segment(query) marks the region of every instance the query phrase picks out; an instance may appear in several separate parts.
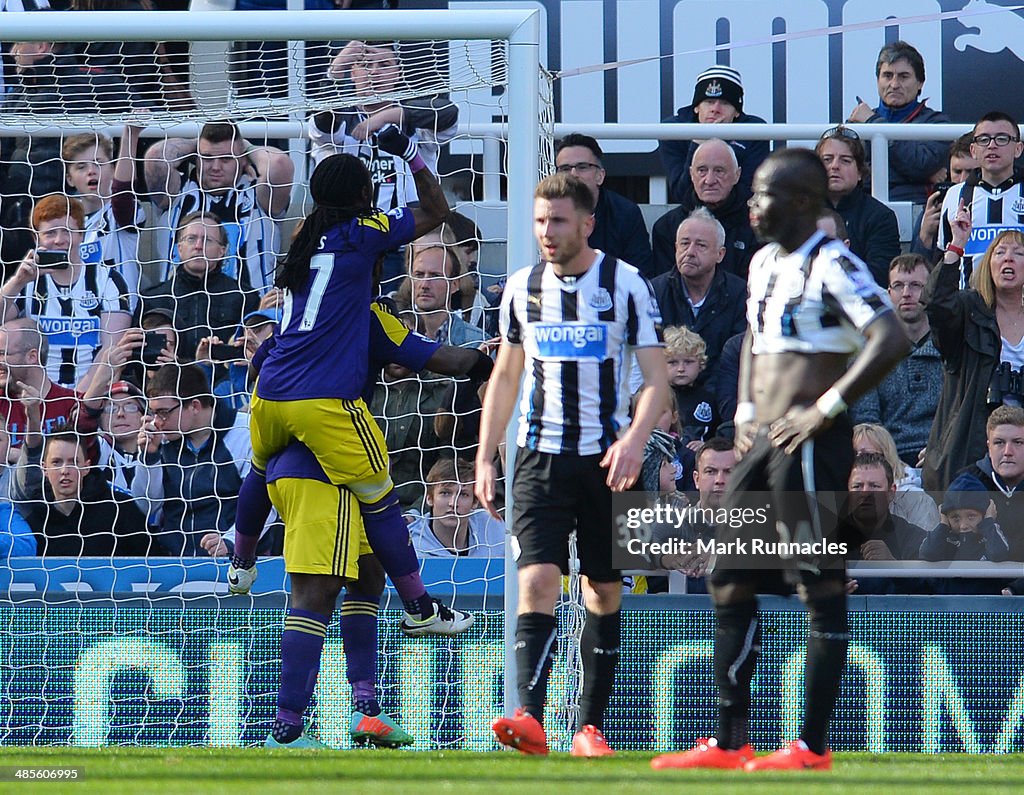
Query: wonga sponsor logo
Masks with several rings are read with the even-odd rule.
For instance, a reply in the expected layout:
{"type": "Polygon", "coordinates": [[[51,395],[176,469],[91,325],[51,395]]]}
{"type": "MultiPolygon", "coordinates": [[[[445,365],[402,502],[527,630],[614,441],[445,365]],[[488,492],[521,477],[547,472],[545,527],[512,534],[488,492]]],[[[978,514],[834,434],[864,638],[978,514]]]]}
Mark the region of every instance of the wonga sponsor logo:
{"type": "Polygon", "coordinates": [[[48,337],[48,341],[51,346],[70,346],[97,347],[100,343],[100,319],[93,317],[83,318],[51,317],[43,317],[38,318],[41,331],[48,337]]]}
{"type": "Polygon", "coordinates": [[[984,255],[988,248],[1002,232],[1011,230],[1024,231],[1024,227],[1006,225],[980,225],[974,227],[965,246],[965,254],[969,256],[980,257],[984,255]]]}
{"type": "Polygon", "coordinates": [[[532,325],[539,357],[553,359],[585,359],[604,360],[607,356],[607,330],[605,324],[567,323],[541,323],[532,325]]]}

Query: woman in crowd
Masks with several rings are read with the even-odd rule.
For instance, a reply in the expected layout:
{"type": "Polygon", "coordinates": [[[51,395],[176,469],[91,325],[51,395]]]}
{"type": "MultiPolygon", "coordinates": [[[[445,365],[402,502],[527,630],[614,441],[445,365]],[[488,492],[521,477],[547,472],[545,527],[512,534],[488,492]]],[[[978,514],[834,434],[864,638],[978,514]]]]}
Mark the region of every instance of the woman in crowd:
{"type": "Polygon", "coordinates": [[[930,278],[931,297],[927,311],[935,345],[942,356],[945,369],[942,391],[925,454],[923,480],[927,491],[943,491],[962,468],[970,465],[986,454],[986,420],[997,405],[1021,405],[1024,395],[1024,233],[1013,229],[1000,232],[971,273],[969,289],[959,290],[961,260],[973,226],[969,209],[962,204],[952,220],[951,242],[930,278]]]}

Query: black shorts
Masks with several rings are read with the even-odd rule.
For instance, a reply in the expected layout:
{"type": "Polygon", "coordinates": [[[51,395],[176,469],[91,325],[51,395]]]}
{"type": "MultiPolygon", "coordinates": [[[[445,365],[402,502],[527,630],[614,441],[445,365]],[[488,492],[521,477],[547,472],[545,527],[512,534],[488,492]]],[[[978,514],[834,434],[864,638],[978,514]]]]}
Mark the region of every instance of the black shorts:
{"type": "Polygon", "coordinates": [[[568,573],[568,541],[571,531],[576,531],[581,573],[596,582],[612,582],[620,579],[621,573],[612,566],[614,532],[611,490],[606,483],[607,471],[598,465],[603,455],[581,456],[569,454],[553,454],[520,448],[517,451],[512,484],[512,532],[514,556],[519,567],[542,563],[557,564],[564,573],[568,573]]]}
{"type": "MultiPolygon", "coordinates": [[[[852,425],[847,414],[841,414],[828,429],[790,454],[772,445],[766,428],[761,428],[751,448],[737,464],[732,474],[724,504],[733,509],[750,508],[769,502],[775,522],[770,541],[817,542],[825,541],[840,542],[840,517],[844,508],[853,460],[852,425]]],[[[791,585],[805,582],[808,575],[824,574],[826,570],[838,571],[845,577],[845,558],[833,555],[825,558],[795,558],[777,559],[776,577],[780,570],[791,585]]],[[[717,560],[711,581],[720,584],[754,579],[770,586],[772,565],[770,561],[759,560],[756,569],[745,568],[740,561],[717,560]]],[[[744,530],[718,526],[716,530],[716,541],[742,540],[744,530]]]]}

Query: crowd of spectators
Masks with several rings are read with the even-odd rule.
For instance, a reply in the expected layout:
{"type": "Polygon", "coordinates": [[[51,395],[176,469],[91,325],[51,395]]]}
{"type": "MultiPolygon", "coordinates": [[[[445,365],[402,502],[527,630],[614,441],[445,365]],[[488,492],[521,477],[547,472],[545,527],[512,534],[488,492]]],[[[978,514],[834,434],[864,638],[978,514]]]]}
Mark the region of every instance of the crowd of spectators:
{"type": "MultiPolygon", "coordinates": [[[[0,151],[0,252],[6,269],[0,292],[0,451],[7,469],[0,481],[0,553],[24,555],[203,555],[229,552],[237,490],[248,466],[249,360],[291,308],[272,282],[292,216],[294,159],[274,145],[246,140],[232,121],[210,121],[192,138],[166,138],[140,148],[140,128],[128,125],[116,142],[100,134],[4,139],[0,151]],[[140,237],[151,228],[156,266],[141,267],[140,237]]],[[[826,234],[845,240],[885,288],[915,347],[908,357],[852,409],[856,456],[842,529],[862,560],[1024,560],[1024,527],[1017,489],[1024,480],[1024,253],[1020,208],[1020,128],[1010,115],[993,110],[951,148],[929,141],[890,144],[890,196],[917,204],[920,214],[908,252],[901,248],[896,215],[868,191],[868,153],[859,135],[844,123],[825,130],[814,148],[828,173],[830,209],[818,222],[826,234]]],[[[752,174],[769,152],[769,141],[731,141],[725,124],[764,122],[744,112],[743,77],[733,68],[716,65],[697,75],[692,102],[664,122],[723,124],[719,138],[659,144],[673,206],[648,228],[638,204],[608,188],[601,145],[586,134],[568,134],[556,145],[554,166],[584,182],[596,203],[590,245],[633,265],[650,279],[664,319],[666,364],[674,394],[651,449],[650,483],[679,492],[679,500],[714,505],[727,481],[740,346],[746,325],[746,274],[758,245],[746,215],[752,174]]],[[[480,383],[388,363],[368,400],[386,435],[392,467],[414,542],[423,555],[502,555],[503,531],[471,499],[480,383]]],[[[312,115],[307,126],[313,163],[337,151],[358,154],[372,172],[375,205],[386,210],[418,200],[405,161],[377,148],[374,135],[386,124],[400,123],[432,170],[458,128],[458,107],[444,94],[389,101],[381,97],[406,88],[400,47],[349,41],[330,62],[328,79],[351,82],[357,104],[312,115]]],[[[383,294],[407,327],[438,343],[493,352],[500,285],[483,286],[476,268],[481,234],[471,220],[455,213],[439,228],[382,262],[383,294]]],[[[156,45],[139,45],[137,68],[123,69],[102,47],[20,42],[12,46],[3,109],[44,116],[58,107],[93,111],[175,104],[156,45]]],[[[846,124],[947,121],[921,101],[924,61],[914,47],[898,41],[878,53],[878,105],[857,104],[846,124]]],[[[962,582],[959,587],[1017,593],[1024,585],[991,580],[962,582]]],[[[699,580],[702,561],[666,561],[699,580]]],[[[917,589],[938,589],[935,584],[908,580],[917,589]]],[[[850,588],[894,588],[860,582],[850,588]]]]}

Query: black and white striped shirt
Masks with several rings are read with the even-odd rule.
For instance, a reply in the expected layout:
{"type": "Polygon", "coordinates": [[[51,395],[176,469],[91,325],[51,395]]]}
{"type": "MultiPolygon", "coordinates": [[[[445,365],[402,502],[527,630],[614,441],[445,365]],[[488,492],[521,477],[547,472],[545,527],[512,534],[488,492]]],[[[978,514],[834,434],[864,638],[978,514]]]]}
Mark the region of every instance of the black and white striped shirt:
{"type": "Polygon", "coordinates": [[[965,288],[972,272],[974,260],[982,257],[989,246],[1002,231],[1009,229],[1024,231],[1024,185],[1014,176],[997,186],[992,186],[982,180],[976,184],[963,183],[952,187],[947,193],[943,201],[937,246],[942,251],[951,240],[951,228],[949,219],[954,216],[962,199],[970,206],[972,225],[971,235],[964,248],[965,254],[961,261],[961,289],[965,288]]]}
{"type": "Polygon", "coordinates": [[[127,285],[119,273],[100,264],[84,264],[77,280],[68,287],[57,284],[49,274],[41,273],[36,281],[27,285],[18,300],[19,307],[25,315],[36,320],[49,342],[47,374],[52,381],[67,387],[72,387],[79,382],[88,370],[103,340],[104,316],[111,313],[130,315],[130,302],[127,285]]]}
{"type": "Polygon", "coordinates": [[[194,168],[183,177],[181,189],[168,210],[158,221],[157,255],[166,261],[161,280],[166,281],[179,262],[175,238],[181,219],[194,212],[208,212],[220,220],[228,242],[227,252],[221,267],[221,273],[238,280],[243,289],[264,292],[273,284],[280,244],[280,224],[261,207],[257,198],[255,181],[244,174],[235,187],[223,192],[215,193],[202,190],[198,183],[198,175],[194,168]]]}
{"type": "Polygon", "coordinates": [[[752,353],[759,354],[793,352],[810,354],[821,353],[854,353],[864,345],[862,330],[881,313],[893,310],[885,290],[878,286],[866,265],[843,244],[818,231],[794,252],[785,255],[775,243],[756,252],[750,264],[747,318],[753,337],[752,353]]]}
{"type": "Polygon", "coordinates": [[[517,442],[520,447],[556,454],[596,455],[604,452],[629,425],[629,348],[660,346],[660,314],[651,287],[635,267],[599,253],[588,271],[574,280],[559,279],[548,262],[519,270],[509,278],[501,303],[501,334],[508,343],[524,346],[525,373],[517,442]]]}
{"type": "Polygon", "coordinates": [[[145,213],[140,203],[136,204],[134,225],[122,227],[117,222],[111,205],[108,200],[97,211],[86,217],[85,232],[80,251],[82,262],[88,264],[95,263],[117,271],[122,277],[127,285],[130,307],[134,312],[140,290],[141,268],[139,261],[140,230],[145,223],[145,213]]]}

